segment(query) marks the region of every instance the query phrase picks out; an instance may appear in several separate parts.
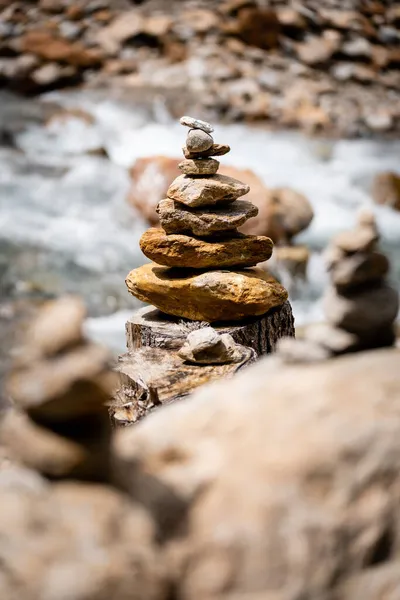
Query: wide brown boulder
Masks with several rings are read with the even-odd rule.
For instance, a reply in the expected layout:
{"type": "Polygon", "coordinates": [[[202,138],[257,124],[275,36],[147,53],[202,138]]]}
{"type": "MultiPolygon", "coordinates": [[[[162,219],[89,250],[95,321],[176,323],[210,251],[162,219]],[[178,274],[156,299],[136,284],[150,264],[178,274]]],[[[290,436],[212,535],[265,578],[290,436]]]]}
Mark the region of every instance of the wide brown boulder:
{"type": "Polygon", "coordinates": [[[129,292],[140,300],[151,304],[168,314],[193,320],[210,322],[223,321],[237,321],[245,318],[263,315],[273,307],[282,305],[287,299],[287,291],[272,277],[262,269],[254,268],[233,271],[221,270],[204,271],[172,269],[149,263],[130,272],[125,280],[129,292]]]}
{"type": "Polygon", "coordinates": [[[400,496],[400,418],[400,377],[399,373],[400,351],[392,349],[351,355],[311,366],[280,367],[276,357],[265,358],[232,379],[207,386],[198,392],[188,401],[168,407],[136,427],[119,433],[116,442],[116,451],[124,465],[125,482],[144,503],[153,506],[162,523],[174,518],[176,536],[167,537],[165,549],[178,596],[189,600],[275,599],[343,600],[395,598],[400,585],[400,522],[398,515],[400,496]],[[150,479],[152,486],[143,486],[150,479]]]}

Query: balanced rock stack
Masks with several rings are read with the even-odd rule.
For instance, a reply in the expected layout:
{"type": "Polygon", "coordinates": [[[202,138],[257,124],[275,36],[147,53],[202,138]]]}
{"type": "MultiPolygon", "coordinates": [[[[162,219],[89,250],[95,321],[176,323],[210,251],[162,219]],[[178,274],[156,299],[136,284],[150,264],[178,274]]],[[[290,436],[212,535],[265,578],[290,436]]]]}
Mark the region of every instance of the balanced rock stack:
{"type": "Polygon", "coordinates": [[[251,217],[257,215],[258,209],[252,203],[238,199],[249,192],[249,186],[233,178],[217,174],[220,162],[213,157],[226,154],[231,149],[227,145],[215,144],[211,134],[214,130],[210,124],[190,117],[182,117],[181,124],[189,128],[186,145],[183,149],[185,159],[179,165],[182,174],[173,181],[168,190],[167,199],[161,201],[157,208],[162,229],[153,228],[144,233],[140,241],[140,246],[144,254],[154,262],[133,270],[126,279],[128,290],[139,299],[152,304],[165,313],[179,317],[205,322],[232,321],[263,315],[272,308],[284,304],[287,299],[287,291],[262,269],[254,268],[256,264],[267,260],[271,257],[273,244],[269,237],[240,234],[237,229],[251,217]]]}
{"type": "Polygon", "coordinates": [[[25,342],[10,374],[6,388],[15,408],[8,410],[0,425],[0,446],[5,447],[11,459],[36,470],[50,478],[67,478],[103,481],[110,477],[110,430],[107,403],[115,391],[116,375],[111,369],[111,361],[109,353],[106,349],[85,339],[82,330],[86,310],[79,298],[66,297],[46,303],[26,331],[25,342]]]}
{"type": "Polygon", "coordinates": [[[357,349],[372,348],[392,345],[395,339],[394,324],[399,306],[398,292],[385,281],[389,268],[389,262],[386,256],[377,250],[379,235],[374,217],[371,213],[363,212],[360,216],[356,230],[342,233],[335,238],[326,255],[327,265],[332,284],[325,294],[324,307],[327,320],[332,326],[348,333],[349,349],[352,345],[357,349]]]}
{"type": "Polygon", "coordinates": [[[290,360],[317,360],[344,353],[394,345],[395,339],[394,323],[399,309],[399,293],[384,280],[389,270],[389,262],[386,256],[377,249],[379,237],[374,215],[366,211],[360,214],[357,227],[351,231],[344,232],[335,237],[326,252],[326,261],[331,283],[324,296],[324,308],[326,323],[307,327],[304,340],[281,340],[279,351],[290,360]]]}

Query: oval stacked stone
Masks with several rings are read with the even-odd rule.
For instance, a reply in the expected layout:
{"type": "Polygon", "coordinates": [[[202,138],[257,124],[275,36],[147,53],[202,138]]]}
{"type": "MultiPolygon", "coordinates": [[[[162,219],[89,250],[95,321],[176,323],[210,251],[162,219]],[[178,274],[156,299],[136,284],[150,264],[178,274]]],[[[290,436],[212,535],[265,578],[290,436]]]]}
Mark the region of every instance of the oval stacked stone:
{"type": "Polygon", "coordinates": [[[217,174],[220,162],[213,157],[223,155],[231,150],[228,145],[215,144],[211,135],[213,128],[209,123],[186,116],[181,118],[181,124],[189,128],[186,144],[183,150],[185,158],[179,165],[182,174],[173,181],[168,190],[166,199],[161,201],[157,208],[162,229],[153,228],[144,233],[140,241],[141,250],[153,263],[136,269],[129,274],[126,281],[129,291],[141,300],[153,304],[165,313],[193,320],[216,321],[235,321],[264,314],[273,307],[283,304],[287,298],[287,291],[269,275],[253,266],[269,259],[272,253],[273,243],[268,237],[241,234],[237,229],[250,218],[257,215],[259,209],[250,202],[240,199],[250,191],[249,186],[238,180],[217,174]]]}

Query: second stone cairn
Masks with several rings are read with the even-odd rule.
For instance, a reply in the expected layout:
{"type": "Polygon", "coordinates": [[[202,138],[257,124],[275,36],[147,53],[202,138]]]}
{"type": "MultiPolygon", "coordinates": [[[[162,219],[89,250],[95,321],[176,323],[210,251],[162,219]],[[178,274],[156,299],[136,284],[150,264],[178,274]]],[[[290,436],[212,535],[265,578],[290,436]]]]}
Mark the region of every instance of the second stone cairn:
{"type": "Polygon", "coordinates": [[[229,145],[215,144],[211,134],[214,130],[210,124],[190,117],[182,117],[181,124],[189,128],[186,145],[183,149],[185,159],[179,165],[182,174],[173,181],[168,190],[167,199],[161,201],[157,208],[162,228],[152,228],[145,232],[140,241],[141,250],[152,262],[130,272],[126,280],[128,291],[142,301],[150,303],[166,314],[193,320],[210,322],[223,321],[238,321],[247,317],[254,317],[263,315],[273,308],[284,304],[287,299],[287,291],[263,270],[254,266],[271,258],[273,243],[269,237],[240,234],[237,229],[250,218],[257,215],[258,209],[250,202],[239,199],[250,191],[249,186],[233,178],[217,174],[220,162],[214,158],[230,151],[229,145]]]}

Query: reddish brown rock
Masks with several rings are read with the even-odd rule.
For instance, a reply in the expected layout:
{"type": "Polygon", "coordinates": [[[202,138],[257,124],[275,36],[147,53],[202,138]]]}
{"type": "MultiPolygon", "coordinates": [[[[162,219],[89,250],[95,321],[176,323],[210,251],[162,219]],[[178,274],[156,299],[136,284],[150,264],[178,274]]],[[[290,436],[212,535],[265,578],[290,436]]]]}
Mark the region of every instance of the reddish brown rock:
{"type": "Polygon", "coordinates": [[[59,61],[73,66],[82,67],[91,67],[98,66],[102,61],[101,55],[95,49],[88,49],[78,42],[71,42],[48,31],[42,30],[30,30],[21,38],[21,48],[24,52],[28,52],[45,60],[52,61],[59,61]]]}
{"type": "Polygon", "coordinates": [[[158,264],[170,267],[181,267],[198,269],[238,267],[248,267],[267,260],[271,257],[273,244],[270,238],[259,236],[249,236],[238,234],[234,237],[219,239],[204,240],[186,235],[172,234],[166,235],[162,229],[152,228],[143,234],[140,241],[140,248],[146,257],[158,264]]]}
{"type": "Polygon", "coordinates": [[[237,18],[237,22],[232,32],[237,33],[241,40],[250,45],[265,49],[273,48],[277,46],[279,37],[280,25],[275,11],[265,8],[256,6],[240,8],[237,18]]]}
{"type": "Polygon", "coordinates": [[[257,206],[259,211],[257,216],[241,228],[243,232],[258,235],[265,235],[269,237],[276,243],[286,243],[303,230],[308,227],[313,218],[313,209],[305,196],[289,188],[280,188],[270,189],[266,187],[259,177],[250,170],[242,170],[231,167],[221,167],[220,171],[225,174],[237,177],[250,185],[248,200],[257,206]]]}
{"type": "Polygon", "coordinates": [[[163,156],[151,156],[137,159],[130,171],[132,182],[128,197],[128,201],[136,208],[150,224],[154,225],[158,223],[158,217],[156,212],[156,208],[158,204],[166,195],[170,182],[180,174],[178,167],[179,159],[176,159],[163,156]]]}
{"type": "Polygon", "coordinates": [[[374,200],[377,204],[381,204],[389,206],[396,210],[400,210],[400,175],[393,172],[383,172],[375,176],[372,188],[372,195],[374,200]]]}

